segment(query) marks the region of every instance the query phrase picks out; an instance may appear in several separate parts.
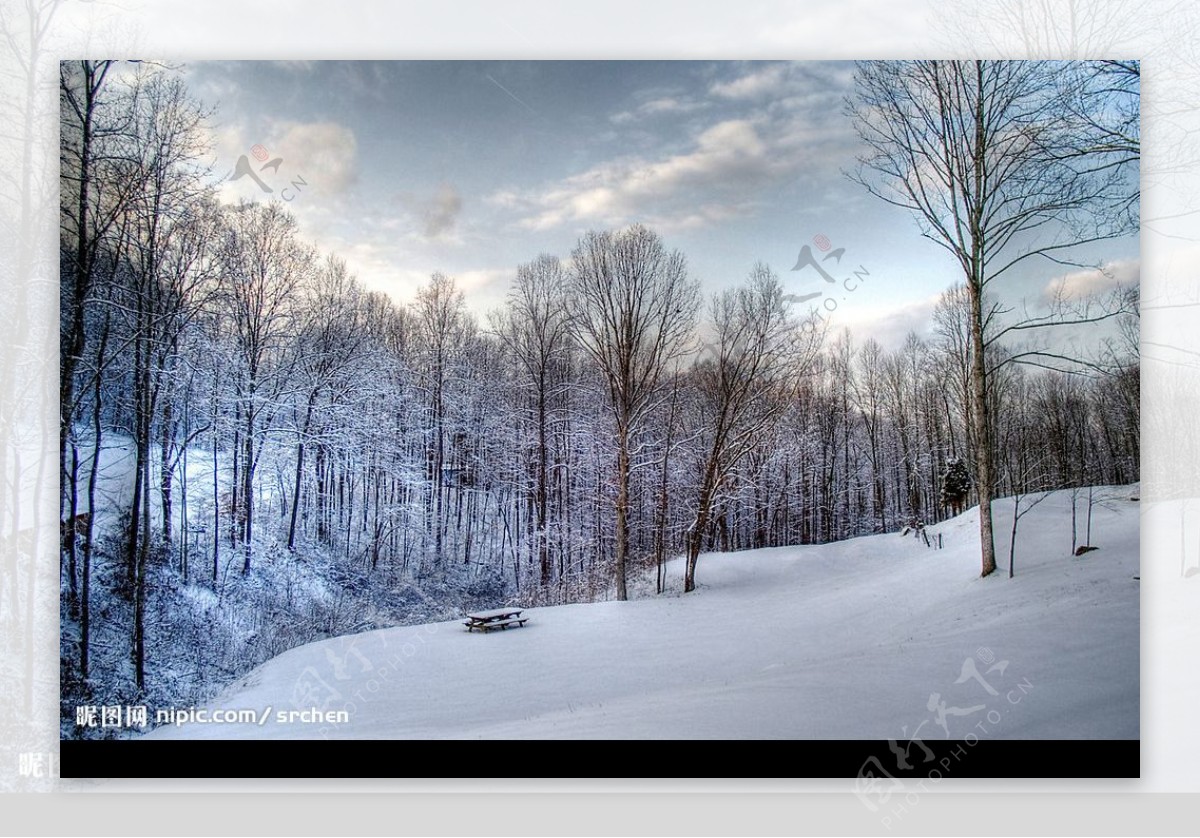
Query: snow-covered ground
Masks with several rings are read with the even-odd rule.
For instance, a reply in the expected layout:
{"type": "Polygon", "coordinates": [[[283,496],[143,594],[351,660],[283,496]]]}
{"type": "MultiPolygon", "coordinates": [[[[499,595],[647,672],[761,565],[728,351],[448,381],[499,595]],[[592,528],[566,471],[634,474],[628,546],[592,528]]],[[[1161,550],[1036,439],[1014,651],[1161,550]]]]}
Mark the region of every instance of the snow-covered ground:
{"type": "MultiPolygon", "coordinates": [[[[129,435],[110,431],[105,434],[101,446],[96,494],[98,532],[118,532],[122,515],[127,515],[132,502],[135,478],[136,457],[134,441],[129,435]]],[[[183,489],[186,480],[188,511],[192,525],[206,527],[211,522],[214,495],[212,454],[210,450],[192,445],[188,447],[188,456],[177,463],[174,482],[174,512],[172,526],[177,538],[182,538],[180,516],[183,503],[183,489]]],[[[88,512],[86,486],[93,451],[92,436],[88,429],[79,427],[77,431],[79,458],[77,512],[88,512]]],[[[151,506],[150,514],[152,526],[161,527],[162,513],[160,496],[161,446],[152,443],[149,450],[151,506]]],[[[218,459],[218,488],[221,493],[229,492],[232,472],[228,456],[222,451],[218,459]]],[[[285,478],[275,472],[271,481],[262,479],[255,498],[260,508],[276,496],[270,485],[285,478]]],[[[269,468],[260,465],[262,474],[269,474],[269,468]]]]}
{"type": "MultiPolygon", "coordinates": [[[[294,647],[232,684],[208,709],[255,711],[257,722],[166,725],[147,735],[156,738],[767,738],[848,739],[961,738],[969,731],[986,738],[1137,738],[1139,734],[1139,511],[1136,486],[1098,489],[1090,542],[1099,549],[1078,558],[1071,555],[1071,492],[1054,493],[1020,519],[1015,579],[1006,576],[1012,499],[995,502],[999,572],[979,579],[977,510],[927,529],[933,539],[942,534],[944,549],[928,549],[920,540],[891,533],[832,544],[701,556],[695,594],[533,609],[526,627],[488,634],[468,633],[459,621],[383,630],[294,647]],[[297,715],[284,723],[279,712],[345,710],[345,723],[297,715]]],[[[681,587],[682,565],[671,564],[671,587],[681,587]]],[[[1081,528],[1087,493],[1080,500],[1081,528]]]]}

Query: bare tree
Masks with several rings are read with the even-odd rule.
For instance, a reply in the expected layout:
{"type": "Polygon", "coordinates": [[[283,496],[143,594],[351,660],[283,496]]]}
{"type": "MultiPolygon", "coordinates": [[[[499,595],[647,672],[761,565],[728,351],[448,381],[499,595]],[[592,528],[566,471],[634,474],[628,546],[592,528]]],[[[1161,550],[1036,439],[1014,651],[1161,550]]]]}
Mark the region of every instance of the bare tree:
{"type": "Polygon", "coordinates": [[[221,303],[234,350],[236,403],[241,423],[241,472],[234,488],[241,496],[235,505],[244,551],[243,573],[250,572],[253,552],[255,471],[268,426],[279,407],[277,398],[287,383],[286,358],[298,330],[297,313],[298,293],[311,274],[314,251],[297,239],[295,219],[276,203],[264,205],[243,203],[231,210],[231,224],[222,254],[221,303]]]}
{"type": "MultiPolygon", "coordinates": [[[[115,274],[120,260],[114,253],[128,237],[128,209],[144,186],[147,169],[139,164],[137,144],[129,141],[136,133],[136,104],[140,93],[137,75],[127,84],[113,84],[114,61],[78,61],[59,64],[59,98],[61,131],[60,176],[61,287],[60,292],[60,519],[73,527],[78,508],[78,453],[74,435],[81,401],[91,389],[79,377],[88,338],[88,312],[94,310],[99,296],[96,292],[102,273],[115,274]]],[[[76,541],[70,538],[62,545],[67,559],[72,604],[75,598],[76,541]]],[[[101,375],[98,366],[92,375],[101,375]]]]}
{"type": "MultiPolygon", "coordinates": [[[[101,306],[119,312],[123,351],[111,353],[112,357],[128,356],[131,369],[129,396],[133,413],[134,472],[133,491],[126,528],[125,550],[128,590],[133,600],[132,662],[138,689],[144,688],[146,574],[153,537],[150,527],[151,430],[162,403],[159,398],[176,360],[179,339],[193,311],[191,296],[204,277],[195,267],[205,249],[203,240],[187,235],[193,212],[204,192],[194,160],[204,152],[204,110],[188,95],[181,81],[159,70],[139,67],[123,83],[119,106],[111,119],[101,181],[84,176],[88,155],[79,154],[78,218],[109,219],[106,228],[93,228],[90,235],[77,224],[74,279],[88,286],[85,302],[97,303],[93,293],[101,252],[110,255],[112,291],[101,306]],[[95,195],[98,211],[89,215],[84,193],[95,195]],[[78,246],[83,237],[91,240],[90,258],[78,246]]],[[[170,480],[164,477],[164,512],[170,517],[170,480]]],[[[91,86],[88,65],[81,66],[85,101],[91,86]]],[[[74,509],[76,474],[72,467],[68,501],[74,509]]],[[[69,402],[62,409],[69,424],[79,406],[69,402]]],[[[63,86],[65,101],[74,102],[69,75],[63,86]]],[[[78,401],[75,391],[63,381],[63,397],[78,401]]],[[[160,428],[174,429],[169,407],[160,428]]],[[[78,362],[64,358],[64,377],[78,362]]],[[[95,390],[89,387],[80,389],[80,396],[95,390]]],[[[79,118],[75,105],[67,110],[79,118]]],[[[99,363],[93,374],[102,375],[99,363]]]]}
{"type": "Polygon", "coordinates": [[[1013,578],[1015,573],[1015,549],[1020,519],[1053,493],[1048,490],[1047,468],[1050,458],[1043,447],[1031,443],[1030,430],[1036,433],[1037,425],[1033,418],[1038,410],[1031,391],[1031,383],[1025,375],[1016,375],[1013,382],[1015,393],[999,434],[1000,446],[1006,456],[1006,469],[1013,505],[1009,542],[1008,578],[1013,578]]]}
{"type": "Polygon", "coordinates": [[[659,236],[644,226],[636,225],[620,232],[590,232],[583,237],[573,251],[568,301],[572,331],[579,343],[598,365],[609,391],[609,401],[616,427],[617,466],[615,571],[618,600],[627,599],[626,568],[629,540],[631,445],[633,433],[653,406],[663,378],[672,361],[688,351],[698,305],[697,285],[688,278],[686,260],[680,251],[667,251],[659,236]]]}
{"type": "Polygon", "coordinates": [[[887,531],[887,498],[882,448],[883,432],[883,352],[877,341],[869,337],[858,353],[853,390],[854,398],[868,442],[866,454],[871,467],[873,502],[880,532],[887,531]]]}
{"type": "Polygon", "coordinates": [[[568,319],[565,304],[567,274],[559,258],[543,253],[536,260],[518,267],[516,279],[509,294],[507,312],[492,316],[492,326],[504,344],[517,359],[532,390],[537,437],[535,503],[536,509],[537,549],[541,584],[544,588],[550,584],[551,568],[548,534],[549,479],[548,410],[557,385],[556,373],[564,364],[563,354],[569,343],[568,319]]]}
{"type": "Polygon", "coordinates": [[[61,168],[62,222],[63,247],[69,250],[63,284],[62,315],[65,321],[61,333],[60,364],[60,458],[66,464],[67,435],[74,420],[76,379],[75,370],[81,360],[86,340],[85,321],[86,306],[102,241],[138,185],[118,176],[117,166],[110,166],[111,171],[99,171],[105,162],[116,156],[104,145],[122,130],[125,115],[109,116],[114,107],[106,101],[106,80],[114,62],[110,61],[63,62],[60,66],[60,94],[62,134],[61,168]],[[116,197],[103,200],[105,193],[116,193],[116,197]]]}
{"type": "Polygon", "coordinates": [[[291,512],[288,525],[287,548],[294,551],[307,444],[320,398],[339,385],[350,386],[344,375],[360,353],[365,337],[364,316],[360,302],[363,292],[348,271],[344,261],[329,255],[316,275],[303,303],[295,350],[295,371],[302,408],[294,407],[295,428],[297,436],[291,512]]]}
{"type": "Polygon", "coordinates": [[[919,484],[919,444],[917,440],[918,426],[925,408],[916,387],[929,350],[915,333],[910,331],[902,348],[886,359],[883,365],[883,378],[885,401],[895,426],[895,434],[900,446],[900,458],[903,465],[903,486],[898,488],[897,494],[904,499],[907,517],[915,523],[923,517],[919,484]]]}
{"type": "MultiPolygon", "coordinates": [[[[960,419],[965,430],[964,450],[973,451],[973,432],[969,421],[971,400],[970,299],[965,285],[957,284],[946,290],[939,298],[933,313],[933,328],[937,339],[934,345],[944,372],[943,403],[948,425],[952,433],[956,423],[950,420],[952,411],[960,419]]],[[[951,438],[952,453],[957,456],[959,452],[957,441],[951,438]]]]}
{"type": "MultiPolygon", "coordinates": [[[[1096,132],[1072,110],[1083,74],[1064,62],[966,61],[861,61],[849,110],[865,150],[852,177],[885,201],[911,211],[923,235],[950,253],[962,270],[970,298],[971,414],[980,516],[982,576],[996,568],[991,508],[995,480],[985,352],[985,291],[992,282],[1032,256],[1043,257],[1055,263],[1071,263],[1072,248],[1128,232],[1128,214],[1111,211],[1128,205],[1128,173],[1123,165],[1105,165],[1105,151],[1097,149],[1096,132]]],[[[1065,319],[1049,317],[1035,325],[1061,324],[1065,319]]],[[[1027,363],[1053,353],[1026,354],[1027,363]]]]}
{"type": "Polygon", "coordinates": [[[432,496],[427,522],[433,531],[435,561],[441,564],[445,531],[446,448],[447,392],[460,361],[464,345],[473,333],[473,327],[467,316],[462,292],[457,287],[453,278],[441,273],[433,273],[429,284],[419,289],[413,306],[421,337],[421,348],[424,356],[426,387],[430,403],[433,425],[427,459],[432,496]]]}
{"type": "Polygon", "coordinates": [[[761,442],[761,437],[787,409],[808,367],[815,358],[823,336],[823,329],[801,329],[789,313],[778,276],[762,263],[755,265],[745,285],[714,296],[710,305],[713,357],[702,358],[692,371],[692,379],[699,396],[698,415],[703,426],[697,432],[703,443],[696,514],[688,532],[684,591],[689,592],[695,589],[695,571],[705,529],[709,523],[722,486],[736,465],[761,442]]]}

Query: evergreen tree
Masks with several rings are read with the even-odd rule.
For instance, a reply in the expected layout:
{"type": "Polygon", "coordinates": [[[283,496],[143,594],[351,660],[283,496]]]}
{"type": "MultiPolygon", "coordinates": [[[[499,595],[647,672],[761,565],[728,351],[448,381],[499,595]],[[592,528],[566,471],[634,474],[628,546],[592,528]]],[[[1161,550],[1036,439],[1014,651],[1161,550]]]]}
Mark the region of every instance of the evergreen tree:
{"type": "Polygon", "coordinates": [[[954,515],[960,514],[971,485],[971,479],[966,466],[961,458],[955,457],[949,461],[943,477],[940,501],[942,505],[950,507],[954,515]]]}

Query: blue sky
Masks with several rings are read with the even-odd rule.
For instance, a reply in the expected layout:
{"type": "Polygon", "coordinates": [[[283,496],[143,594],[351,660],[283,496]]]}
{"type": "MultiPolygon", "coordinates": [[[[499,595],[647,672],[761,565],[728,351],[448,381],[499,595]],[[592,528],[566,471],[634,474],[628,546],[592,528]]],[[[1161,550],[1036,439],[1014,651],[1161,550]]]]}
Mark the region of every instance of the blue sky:
{"type": "MultiPolygon", "coordinates": [[[[420,62],[197,62],[186,68],[193,93],[216,110],[212,119],[214,172],[223,177],[258,143],[263,160],[283,158],[277,169],[260,175],[275,191],[268,197],[248,176],[220,185],[226,200],[285,198],[308,240],[343,257],[363,283],[406,303],[434,270],[454,275],[478,314],[501,304],[517,265],[547,251],[565,257],[583,232],[645,222],[687,255],[691,272],[710,291],[739,282],[758,259],[769,264],[798,295],[827,290],[812,271],[791,272],[800,248],[822,234],[845,256],[825,265],[838,278],[860,268],[869,273],[852,294],[841,294],[831,322],[895,346],[911,328],[923,333],[936,296],[957,279],[956,267],[939,248],[921,238],[909,214],[873,198],[842,174],[854,164],[857,142],[842,106],[854,72],[850,62],[420,62]]],[[[1053,281],[1090,288],[1111,281],[1103,276],[1034,263],[1006,281],[1005,299],[1037,301],[1053,281]]],[[[1112,263],[1112,274],[1135,280],[1139,269],[1136,239],[1100,245],[1089,258],[1112,263]]]]}

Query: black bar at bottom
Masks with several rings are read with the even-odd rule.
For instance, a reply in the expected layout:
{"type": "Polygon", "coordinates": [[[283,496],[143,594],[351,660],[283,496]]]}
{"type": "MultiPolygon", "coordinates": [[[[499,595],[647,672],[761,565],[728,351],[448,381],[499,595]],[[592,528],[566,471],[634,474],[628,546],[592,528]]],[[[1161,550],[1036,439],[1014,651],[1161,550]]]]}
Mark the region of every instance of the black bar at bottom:
{"type": "MultiPolygon", "coordinates": [[[[974,741],[928,741],[898,744],[873,740],[725,741],[715,750],[712,741],[678,740],[660,742],[608,740],[580,743],[548,740],[520,742],[521,767],[537,778],[539,767],[571,765],[577,773],[555,775],[589,780],[612,777],[590,765],[627,764],[631,777],[690,778],[855,778],[869,788],[909,778],[1135,778],[1140,776],[1140,740],[981,740],[974,741]],[[789,769],[787,774],[763,773],[763,757],[777,754],[789,769]]],[[[497,744],[423,740],[67,740],[60,743],[60,776],[70,778],[209,778],[205,765],[225,765],[228,778],[413,778],[421,775],[375,773],[372,765],[389,766],[398,770],[468,765],[497,744]]]]}

